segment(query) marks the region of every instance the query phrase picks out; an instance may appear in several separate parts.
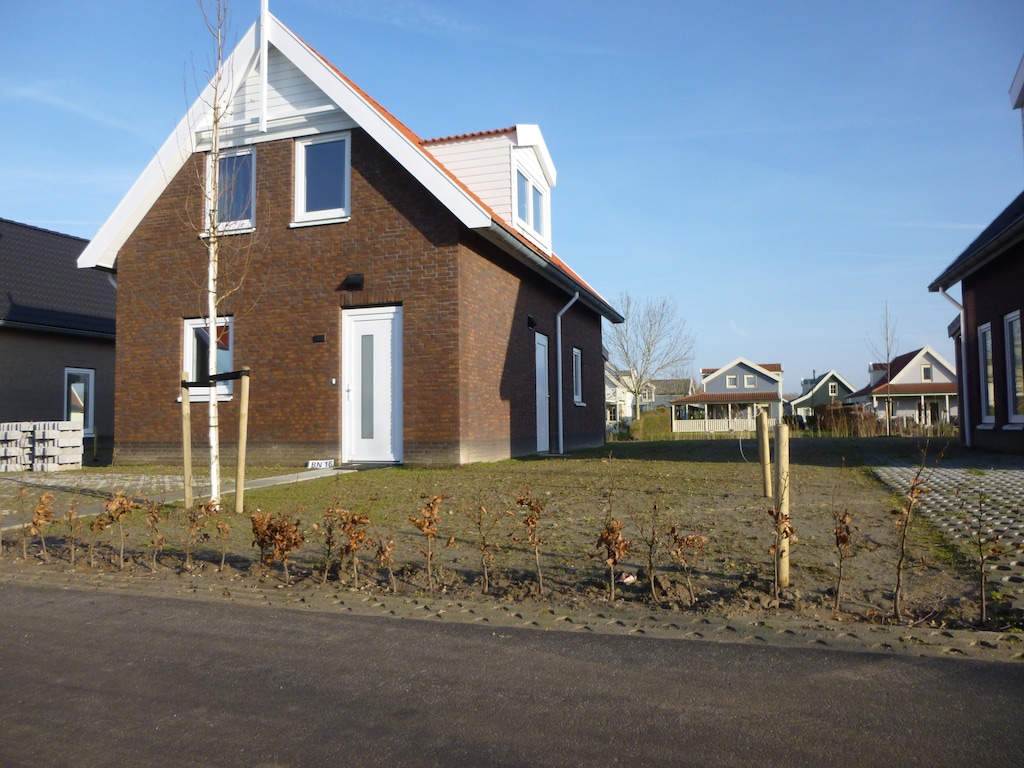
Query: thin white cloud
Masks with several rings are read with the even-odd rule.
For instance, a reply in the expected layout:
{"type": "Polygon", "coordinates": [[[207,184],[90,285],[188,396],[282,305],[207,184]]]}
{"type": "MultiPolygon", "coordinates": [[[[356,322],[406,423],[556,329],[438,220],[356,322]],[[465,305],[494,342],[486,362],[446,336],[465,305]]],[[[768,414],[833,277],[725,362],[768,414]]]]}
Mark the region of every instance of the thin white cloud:
{"type": "Polygon", "coordinates": [[[337,16],[357,19],[363,21],[401,28],[407,30],[447,36],[462,37],[483,34],[487,29],[457,11],[444,5],[416,0],[394,0],[390,2],[381,2],[377,0],[348,0],[341,2],[334,0],[298,0],[303,4],[337,16]]]}
{"type": "Polygon", "coordinates": [[[749,336],[748,332],[744,329],[739,326],[734,320],[730,320],[729,323],[730,327],[736,336],[743,338],[748,338],[749,336]]]}
{"type": "Polygon", "coordinates": [[[119,119],[106,111],[86,101],[75,100],[64,95],[71,89],[71,83],[53,80],[42,80],[18,85],[0,81],[0,103],[22,101],[47,106],[82,118],[91,122],[138,136],[149,137],[140,127],[131,122],[119,119]]]}

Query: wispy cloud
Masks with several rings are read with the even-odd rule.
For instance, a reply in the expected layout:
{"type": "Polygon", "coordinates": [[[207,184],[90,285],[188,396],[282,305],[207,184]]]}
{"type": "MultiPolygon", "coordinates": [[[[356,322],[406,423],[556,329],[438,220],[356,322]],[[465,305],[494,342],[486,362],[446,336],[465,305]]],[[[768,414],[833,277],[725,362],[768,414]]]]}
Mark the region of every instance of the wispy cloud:
{"type": "Polygon", "coordinates": [[[41,80],[23,84],[16,84],[0,81],[0,104],[7,102],[27,102],[47,106],[79,117],[94,123],[135,135],[150,138],[139,126],[129,121],[121,119],[87,100],[74,99],[66,95],[74,87],[69,82],[54,80],[41,80]]]}
{"type": "Polygon", "coordinates": [[[337,16],[431,34],[452,37],[465,37],[479,35],[487,31],[485,27],[452,8],[436,3],[422,2],[418,0],[395,0],[387,3],[376,0],[350,0],[340,3],[335,0],[300,0],[303,4],[337,16]]]}
{"type": "Polygon", "coordinates": [[[734,320],[730,320],[729,323],[731,329],[735,335],[741,338],[748,338],[749,334],[746,330],[740,327],[734,320]]]}

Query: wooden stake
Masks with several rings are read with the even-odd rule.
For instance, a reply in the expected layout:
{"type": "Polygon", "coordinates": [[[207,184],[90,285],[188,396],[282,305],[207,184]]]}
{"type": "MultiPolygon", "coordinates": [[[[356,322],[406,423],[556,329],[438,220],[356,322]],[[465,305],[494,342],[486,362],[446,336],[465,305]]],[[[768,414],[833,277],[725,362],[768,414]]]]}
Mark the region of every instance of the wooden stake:
{"type": "Polygon", "coordinates": [[[243,513],[247,430],[249,402],[249,383],[250,369],[247,365],[241,368],[242,375],[240,381],[241,392],[240,399],[239,433],[235,496],[235,513],[239,514],[243,513]]]}
{"type": "Polygon", "coordinates": [[[765,497],[770,499],[773,495],[772,482],[772,470],[769,439],[768,418],[767,412],[762,410],[757,414],[756,427],[759,457],[763,480],[763,492],[765,497]]]}
{"type": "MultiPolygon", "coordinates": [[[[776,446],[775,481],[776,505],[779,515],[779,526],[788,528],[790,516],[790,472],[789,449],[789,426],[780,422],[776,428],[776,446]]],[[[785,588],[790,586],[789,559],[789,535],[780,536],[776,553],[777,563],[778,584],[779,588],[785,588]]]]}
{"type": "Polygon", "coordinates": [[[187,385],[187,374],[183,372],[181,376],[181,393],[183,440],[184,488],[184,501],[186,510],[191,509],[193,504],[192,473],[191,437],[190,410],[190,395],[187,385]]]}

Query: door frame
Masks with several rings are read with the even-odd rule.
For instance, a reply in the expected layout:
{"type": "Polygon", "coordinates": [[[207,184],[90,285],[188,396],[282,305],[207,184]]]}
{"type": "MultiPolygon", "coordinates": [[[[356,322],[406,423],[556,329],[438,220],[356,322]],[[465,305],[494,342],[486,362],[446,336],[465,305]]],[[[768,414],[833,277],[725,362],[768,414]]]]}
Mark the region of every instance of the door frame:
{"type": "MultiPolygon", "coordinates": [[[[371,307],[342,309],[341,322],[341,462],[398,463],[403,462],[403,352],[402,305],[388,305],[371,307]],[[356,405],[360,392],[361,367],[363,348],[358,342],[357,331],[360,322],[388,321],[388,351],[386,368],[378,368],[379,358],[374,353],[373,404],[382,396],[386,396],[389,407],[384,412],[374,407],[373,414],[375,419],[383,415],[389,417],[387,428],[389,451],[381,453],[362,453],[354,432],[363,423],[356,416],[356,405]],[[381,373],[387,373],[385,384],[381,380],[381,373]]],[[[371,346],[375,351],[378,347],[376,342],[371,346]]]]}
{"type": "Polygon", "coordinates": [[[536,395],[536,419],[537,453],[550,452],[550,362],[548,337],[543,333],[535,332],[536,395]]]}

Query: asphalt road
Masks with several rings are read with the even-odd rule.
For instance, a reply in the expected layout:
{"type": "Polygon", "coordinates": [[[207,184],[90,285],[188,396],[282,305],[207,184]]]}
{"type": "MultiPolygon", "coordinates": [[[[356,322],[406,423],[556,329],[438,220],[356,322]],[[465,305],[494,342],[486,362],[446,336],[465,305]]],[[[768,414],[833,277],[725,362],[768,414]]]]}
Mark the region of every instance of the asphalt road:
{"type": "Polygon", "coordinates": [[[589,635],[322,614],[171,599],[9,586],[0,587],[0,766],[310,766],[343,765],[537,766],[676,765],[713,766],[907,766],[1024,765],[1024,665],[603,635],[589,635]]]}

